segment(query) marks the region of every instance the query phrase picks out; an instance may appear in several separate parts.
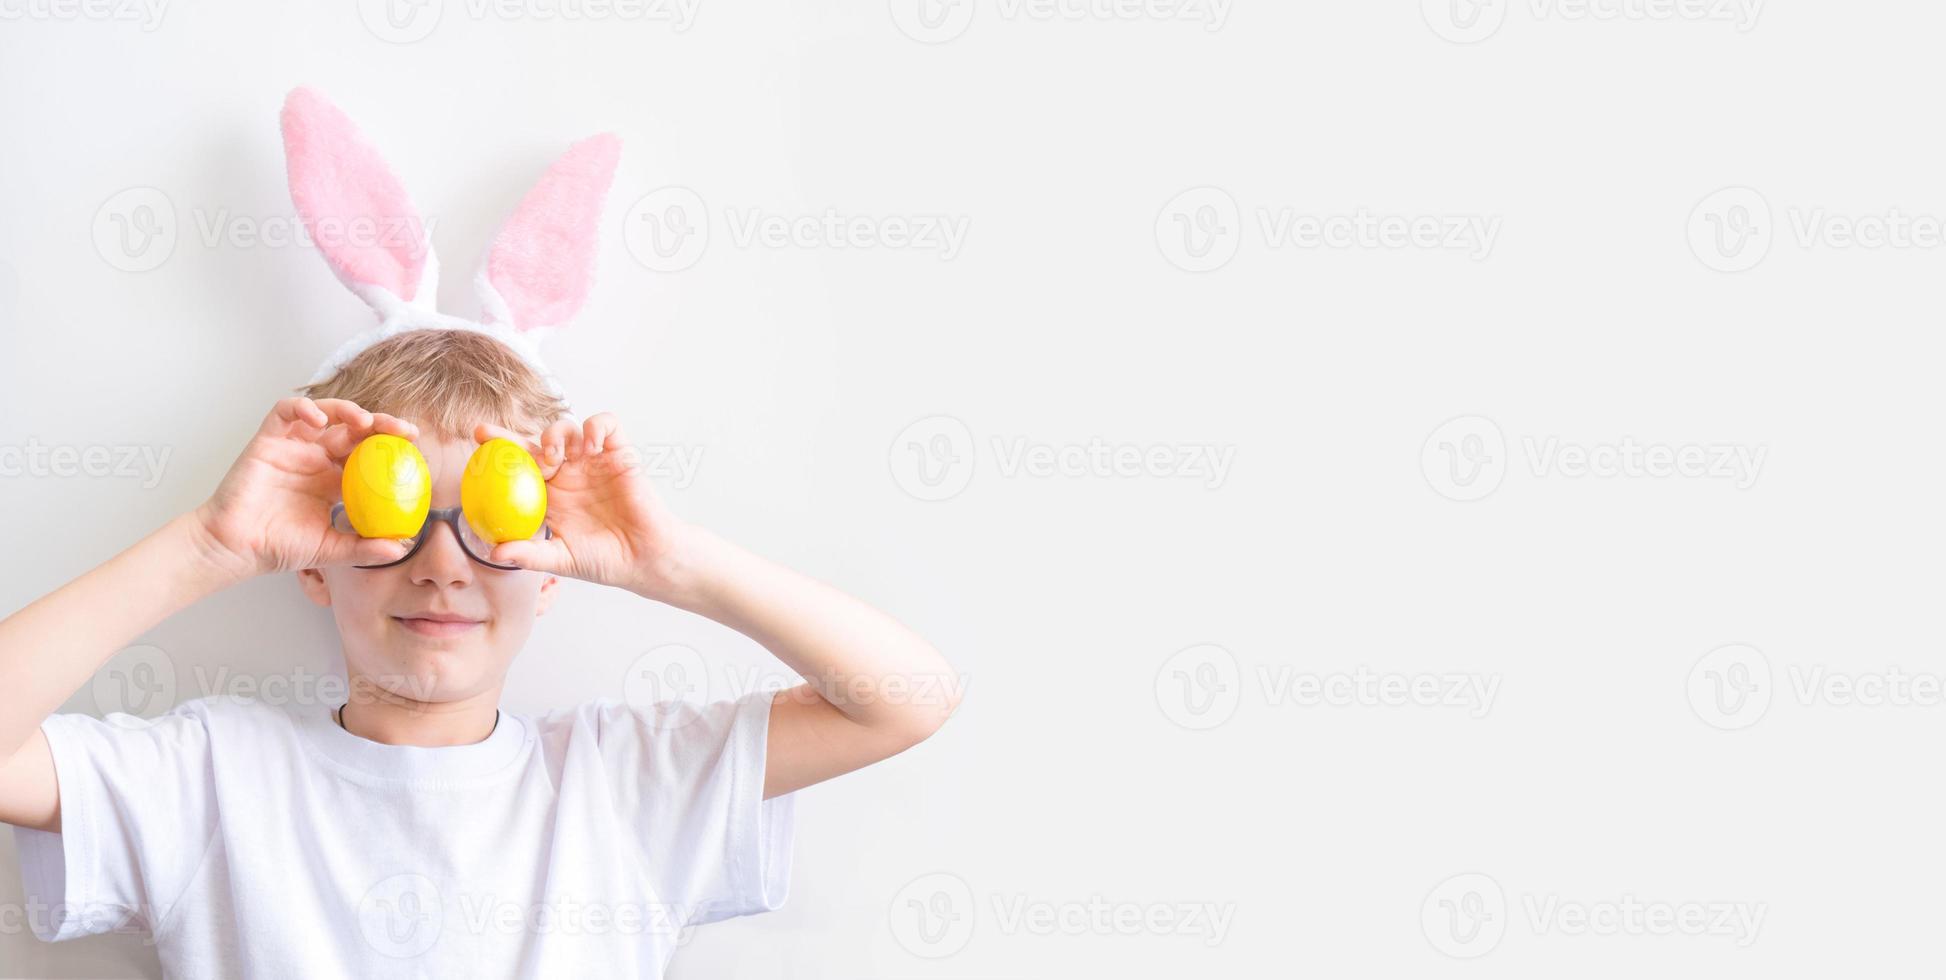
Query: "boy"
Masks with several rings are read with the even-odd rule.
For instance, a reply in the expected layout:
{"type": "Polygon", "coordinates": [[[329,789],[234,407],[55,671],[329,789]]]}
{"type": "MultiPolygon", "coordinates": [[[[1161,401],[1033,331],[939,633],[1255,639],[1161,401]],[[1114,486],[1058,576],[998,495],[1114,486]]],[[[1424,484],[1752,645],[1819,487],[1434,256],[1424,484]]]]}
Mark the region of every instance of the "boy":
{"type": "Polygon", "coordinates": [[[32,928],[50,942],[132,925],[152,933],[166,972],[182,976],[660,976],[684,926],[777,908],[788,886],[792,791],[884,759],[930,736],[955,708],[950,672],[928,643],[865,604],[748,553],[672,516],[657,499],[616,418],[602,413],[577,424],[524,360],[491,335],[464,329],[413,329],[383,339],[273,410],[209,499],[80,578],[0,622],[0,822],[14,824],[29,899],[53,906],[32,928]],[[507,669],[565,576],[610,585],[711,618],[758,641],[808,682],[792,690],[699,706],[674,702],[643,708],[605,699],[530,719],[498,711],[507,669]],[[117,651],[174,611],[251,576],[288,572],[335,617],[352,694],[344,705],[271,706],[224,697],[188,701],[154,720],[52,713],[117,651]],[[416,543],[362,538],[333,525],[343,459],[375,432],[413,439],[430,465],[434,508],[458,507],[461,470],[477,442],[508,436],[530,447],[548,480],[548,537],[484,547],[456,522],[428,521],[416,543]]]}

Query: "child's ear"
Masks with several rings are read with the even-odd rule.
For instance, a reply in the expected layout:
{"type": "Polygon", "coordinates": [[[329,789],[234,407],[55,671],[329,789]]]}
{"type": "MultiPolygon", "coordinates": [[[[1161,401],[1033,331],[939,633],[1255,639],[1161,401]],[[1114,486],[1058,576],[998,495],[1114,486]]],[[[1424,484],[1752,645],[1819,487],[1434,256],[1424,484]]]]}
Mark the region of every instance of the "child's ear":
{"type": "Polygon", "coordinates": [[[548,573],[542,581],[536,608],[537,617],[546,613],[550,608],[558,592],[560,581],[557,576],[548,573]]]}
{"type": "Polygon", "coordinates": [[[307,596],[319,607],[329,607],[331,603],[329,588],[320,569],[308,568],[295,572],[301,587],[307,596]]]}

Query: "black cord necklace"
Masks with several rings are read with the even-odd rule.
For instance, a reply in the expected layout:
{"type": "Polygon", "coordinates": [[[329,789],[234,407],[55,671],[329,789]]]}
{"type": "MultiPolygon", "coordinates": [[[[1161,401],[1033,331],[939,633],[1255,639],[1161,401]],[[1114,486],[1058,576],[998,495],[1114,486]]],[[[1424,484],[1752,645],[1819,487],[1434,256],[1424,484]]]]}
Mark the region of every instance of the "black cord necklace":
{"type": "MultiPolygon", "coordinates": [[[[339,707],[334,713],[334,717],[340,728],[349,734],[348,729],[345,725],[342,718],[342,713],[344,709],[348,704],[348,702],[339,707]]],[[[495,730],[496,731],[501,712],[496,708],[496,720],[487,737],[491,737],[495,730]]]]}

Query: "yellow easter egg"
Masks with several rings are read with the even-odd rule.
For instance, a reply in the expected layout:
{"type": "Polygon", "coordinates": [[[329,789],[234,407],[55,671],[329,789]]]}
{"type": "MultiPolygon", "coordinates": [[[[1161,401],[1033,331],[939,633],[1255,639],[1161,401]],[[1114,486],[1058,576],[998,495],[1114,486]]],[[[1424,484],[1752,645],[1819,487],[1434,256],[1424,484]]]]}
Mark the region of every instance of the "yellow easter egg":
{"type": "Polygon", "coordinates": [[[425,522],[431,505],[431,475],[426,461],[414,443],[396,435],[380,434],[367,437],[356,446],[345,462],[342,478],[342,493],[347,517],[360,536],[367,538],[407,538],[418,534],[425,522]]]}
{"type": "Polygon", "coordinates": [[[461,481],[462,512],[477,535],[493,543],[531,538],[539,532],[545,520],[547,507],[547,488],[537,462],[525,448],[510,440],[498,438],[483,443],[470,458],[461,481]]]}

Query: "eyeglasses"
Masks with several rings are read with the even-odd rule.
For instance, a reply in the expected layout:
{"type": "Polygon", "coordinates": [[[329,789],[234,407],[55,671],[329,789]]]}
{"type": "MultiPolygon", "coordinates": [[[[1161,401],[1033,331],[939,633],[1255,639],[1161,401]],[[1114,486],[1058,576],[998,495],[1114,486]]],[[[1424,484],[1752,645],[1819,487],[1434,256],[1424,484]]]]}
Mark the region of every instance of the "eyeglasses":
{"type": "MultiPolygon", "coordinates": [[[[443,523],[451,526],[463,552],[473,561],[490,568],[501,570],[520,570],[519,566],[499,564],[488,559],[495,544],[479,536],[464,517],[461,507],[428,510],[426,522],[412,540],[412,545],[404,556],[394,561],[375,565],[358,565],[353,567],[372,569],[393,567],[411,559],[421,549],[428,535],[437,524],[443,523]]],[[[335,530],[357,534],[347,515],[345,504],[340,502],[333,505],[330,522],[335,530]]],[[[538,541],[551,538],[551,530],[545,525],[530,539],[538,541]]]]}

